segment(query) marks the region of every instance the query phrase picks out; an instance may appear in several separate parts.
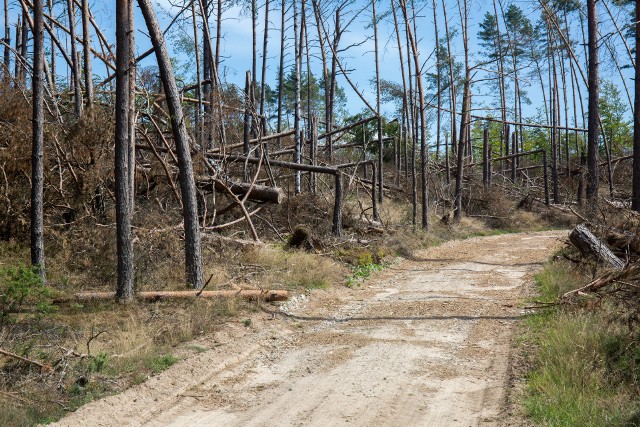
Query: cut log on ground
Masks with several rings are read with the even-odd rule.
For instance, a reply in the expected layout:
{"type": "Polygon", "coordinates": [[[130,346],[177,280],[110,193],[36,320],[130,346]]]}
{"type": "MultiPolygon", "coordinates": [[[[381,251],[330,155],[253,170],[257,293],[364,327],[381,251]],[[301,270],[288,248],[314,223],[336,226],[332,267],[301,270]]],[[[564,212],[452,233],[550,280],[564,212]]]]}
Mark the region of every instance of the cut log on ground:
{"type": "MultiPolygon", "coordinates": [[[[268,302],[275,301],[283,301],[288,299],[288,291],[284,290],[245,290],[195,291],[155,291],[139,292],[134,295],[137,299],[151,302],[161,300],[200,298],[206,298],[210,299],[221,298],[234,298],[238,297],[247,300],[260,300],[268,302]]],[[[115,300],[115,293],[111,292],[83,292],[74,294],[70,297],[57,299],[55,302],[59,303],[63,302],[78,301],[82,302],[115,300]]]]}
{"type": "MultiPolygon", "coordinates": [[[[228,184],[228,188],[236,195],[242,198],[249,190],[250,192],[248,198],[249,201],[266,202],[278,204],[282,203],[285,196],[282,188],[258,185],[252,185],[249,183],[240,183],[238,184],[228,184]]],[[[199,177],[197,181],[197,187],[201,190],[209,192],[213,191],[213,187],[215,183],[215,190],[221,192],[226,191],[225,186],[216,180],[214,184],[211,179],[206,177],[199,177]]]]}
{"type": "Polygon", "coordinates": [[[598,260],[600,260],[610,267],[617,270],[624,268],[625,263],[612,252],[607,245],[595,236],[584,224],[581,224],[576,226],[569,236],[569,239],[573,245],[577,247],[583,255],[595,257],[598,260]]]}

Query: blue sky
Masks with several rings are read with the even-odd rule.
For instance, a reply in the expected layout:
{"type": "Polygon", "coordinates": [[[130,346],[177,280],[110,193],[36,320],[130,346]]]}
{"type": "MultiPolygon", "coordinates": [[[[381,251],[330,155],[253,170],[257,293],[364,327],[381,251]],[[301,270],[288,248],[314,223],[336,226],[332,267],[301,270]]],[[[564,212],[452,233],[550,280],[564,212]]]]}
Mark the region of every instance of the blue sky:
{"type": "MultiPolygon", "coordinates": [[[[370,3],[354,0],[352,10],[364,9],[345,33],[341,42],[341,47],[354,45],[340,56],[345,68],[352,70],[351,77],[371,104],[375,103],[375,90],[371,82],[375,75],[372,30],[369,25],[371,21],[370,3]]],[[[224,12],[222,54],[222,76],[228,82],[243,85],[245,71],[251,68],[251,25],[249,15],[237,6],[233,6],[224,12]]],[[[392,24],[392,16],[389,12],[379,24],[381,78],[401,82],[399,61],[395,34],[392,24]]],[[[417,36],[419,40],[420,57],[423,62],[430,56],[434,46],[432,1],[417,1],[417,36]]],[[[279,33],[280,21],[280,2],[271,0],[270,27],[271,35],[269,45],[267,83],[275,83],[280,49],[279,33]]],[[[470,0],[470,44],[472,53],[471,64],[475,63],[481,59],[476,35],[487,8],[493,11],[493,1],[470,0]]],[[[107,38],[115,40],[114,11],[114,1],[92,0],[92,9],[107,38]]],[[[532,104],[525,107],[525,115],[533,115],[542,104],[542,96],[538,84],[534,81],[528,88],[526,78],[524,85],[532,104]]],[[[338,83],[345,89],[349,110],[354,113],[366,108],[341,75],[338,83]]],[[[142,17],[137,10],[136,19],[138,53],[143,52],[150,47],[142,17]]],[[[484,84],[476,84],[473,89],[475,106],[489,102],[496,97],[484,84]]],[[[172,13],[177,10],[171,6],[170,0],[155,0],[154,4],[162,26],[166,26],[170,20],[163,11],[172,13]]],[[[537,2],[529,0],[515,0],[514,3],[523,8],[533,22],[539,15],[537,2]]],[[[459,15],[456,0],[447,0],[451,29],[459,27],[459,15]]],[[[620,86],[620,78],[607,63],[603,61],[601,73],[603,78],[611,79],[620,86]]],[[[258,65],[261,61],[263,21],[263,5],[261,0],[258,21],[259,52],[258,65]]],[[[459,34],[452,44],[453,55],[461,62],[463,57],[461,38],[459,34]]],[[[293,54],[291,21],[289,21],[287,55],[287,61],[290,66],[293,54]]],[[[310,3],[308,9],[310,37],[315,41],[317,35],[310,3]]],[[[169,49],[180,62],[188,64],[196,62],[173,50],[170,42],[169,49]]],[[[390,10],[387,2],[378,2],[378,14],[383,15],[390,10]]],[[[445,34],[440,0],[438,0],[440,34],[445,34]]],[[[312,72],[318,76],[321,72],[319,60],[315,58],[312,62],[312,72]]],[[[393,105],[385,105],[382,112],[390,117],[394,114],[393,105]]],[[[431,70],[435,64],[432,56],[425,64],[425,71],[431,70]]],[[[608,17],[604,16],[605,12],[600,6],[601,19],[604,29],[608,17]]],[[[14,23],[17,6],[13,4],[10,18],[14,23]]],[[[155,59],[152,55],[142,65],[154,65],[155,59]]],[[[313,44],[312,56],[319,57],[318,46],[313,44]]],[[[96,73],[100,72],[99,61],[95,59],[96,73]]],[[[600,57],[609,55],[602,47],[600,57]]],[[[480,79],[488,77],[481,72],[476,76],[480,79]]],[[[190,20],[184,28],[191,32],[190,20]]],[[[629,79],[628,83],[631,87],[633,82],[629,79]]]]}

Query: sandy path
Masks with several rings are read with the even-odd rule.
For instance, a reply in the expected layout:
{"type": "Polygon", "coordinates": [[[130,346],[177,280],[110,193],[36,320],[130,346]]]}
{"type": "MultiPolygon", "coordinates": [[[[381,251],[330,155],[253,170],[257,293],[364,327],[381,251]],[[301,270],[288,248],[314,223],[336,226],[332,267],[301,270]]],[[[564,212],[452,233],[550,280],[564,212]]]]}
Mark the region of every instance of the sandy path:
{"type": "Polygon", "coordinates": [[[373,426],[475,426],[504,425],[506,416],[509,360],[514,322],[520,317],[523,285],[532,280],[532,275],[560,244],[559,238],[566,233],[556,231],[495,236],[450,242],[421,253],[417,259],[397,264],[360,288],[313,292],[309,297],[295,297],[274,314],[262,313],[255,315],[251,327],[233,324],[220,333],[197,344],[211,349],[191,356],[159,375],[123,393],[88,404],[56,425],[65,426],[322,426],[346,425],[373,426]]]}

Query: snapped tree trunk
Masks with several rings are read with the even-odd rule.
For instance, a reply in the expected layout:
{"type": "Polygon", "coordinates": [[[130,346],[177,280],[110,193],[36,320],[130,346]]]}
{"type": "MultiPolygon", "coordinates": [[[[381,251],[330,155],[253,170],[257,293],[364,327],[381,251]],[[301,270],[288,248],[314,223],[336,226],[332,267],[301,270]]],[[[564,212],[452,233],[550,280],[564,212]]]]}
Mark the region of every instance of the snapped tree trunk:
{"type": "Polygon", "coordinates": [[[166,47],[164,37],[159,25],[154,11],[149,0],[137,0],[145,20],[157,59],[171,120],[171,124],[176,147],[180,177],[180,184],[182,196],[185,237],[185,261],[186,277],[188,286],[199,289],[203,286],[202,273],[202,260],[196,196],[196,190],[188,135],[181,104],[180,94],[177,87],[173,70],[166,47]]]}

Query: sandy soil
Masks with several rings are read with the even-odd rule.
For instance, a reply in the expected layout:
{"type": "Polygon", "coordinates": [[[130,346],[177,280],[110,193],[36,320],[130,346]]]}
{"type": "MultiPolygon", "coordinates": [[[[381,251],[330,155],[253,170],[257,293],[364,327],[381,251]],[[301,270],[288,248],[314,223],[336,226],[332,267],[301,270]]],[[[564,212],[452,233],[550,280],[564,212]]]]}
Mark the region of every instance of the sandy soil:
{"type": "Polygon", "coordinates": [[[487,426],[515,424],[508,405],[511,342],[515,323],[522,314],[523,290],[567,233],[557,231],[515,234],[454,241],[425,251],[414,259],[397,263],[356,289],[339,288],[298,296],[280,306],[270,306],[255,316],[250,327],[236,323],[196,344],[208,350],[193,354],[166,371],[121,394],[90,403],[55,425],[64,426],[323,426],[347,425],[374,426],[487,426]]]}

